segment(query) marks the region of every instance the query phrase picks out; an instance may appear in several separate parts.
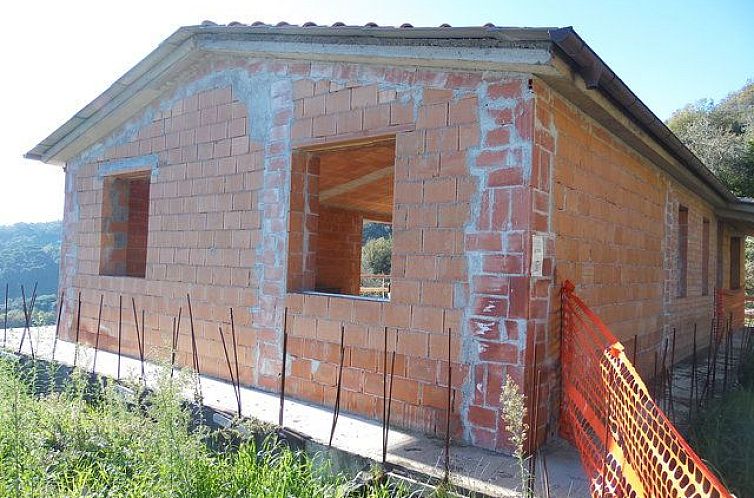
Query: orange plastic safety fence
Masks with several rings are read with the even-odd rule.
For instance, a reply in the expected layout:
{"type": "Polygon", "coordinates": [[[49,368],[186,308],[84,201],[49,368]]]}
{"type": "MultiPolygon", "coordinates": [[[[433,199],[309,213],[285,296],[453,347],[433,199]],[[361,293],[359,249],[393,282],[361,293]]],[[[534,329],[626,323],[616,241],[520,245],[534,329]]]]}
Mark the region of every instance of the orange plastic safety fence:
{"type": "Polygon", "coordinates": [[[624,352],[624,348],[595,314],[573,293],[574,287],[570,282],[565,282],[562,294],[563,320],[562,357],[563,379],[562,432],[577,448],[591,484],[590,489],[593,498],[681,498],[733,497],[690,447],[651,397],[645,385],[624,352]]]}

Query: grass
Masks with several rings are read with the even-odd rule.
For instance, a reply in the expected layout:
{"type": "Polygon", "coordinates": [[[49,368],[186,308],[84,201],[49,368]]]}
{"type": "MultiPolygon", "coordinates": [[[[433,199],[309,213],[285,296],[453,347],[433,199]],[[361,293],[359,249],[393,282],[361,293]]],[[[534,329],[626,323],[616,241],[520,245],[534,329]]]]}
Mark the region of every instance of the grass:
{"type": "Polygon", "coordinates": [[[723,398],[714,401],[696,416],[691,427],[690,440],[699,454],[720,476],[731,492],[740,497],[754,497],[754,349],[748,356],[741,373],[741,383],[739,388],[728,393],[723,398]]]}
{"type": "MultiPolygon", "coordinates": [[[[347,482],[347,476],[330,472],[326,465],[315,465],[310,458],[281,446],[270,439],[258,446],[253,440],[240,440],[237,433],[211,432],[204,426],[193,425],[191,413],[181,400],[182,381],[170,381],[166,375],[156,390],[145,394],[144,403],[137,407],[128,404],[112,385],[95,384],[94,388],[80,373],[76,373],[59,389],[44,389],[42,376],[22,367],[18,361],[0,358],[0,497],[39,497],[50,498],[97,497],[209,498],[254,497],[339,497],[347,482]]],[[[403,489],[392,489],[385,486],[370,488],[366,497],[408,496],[403,489]]]]}

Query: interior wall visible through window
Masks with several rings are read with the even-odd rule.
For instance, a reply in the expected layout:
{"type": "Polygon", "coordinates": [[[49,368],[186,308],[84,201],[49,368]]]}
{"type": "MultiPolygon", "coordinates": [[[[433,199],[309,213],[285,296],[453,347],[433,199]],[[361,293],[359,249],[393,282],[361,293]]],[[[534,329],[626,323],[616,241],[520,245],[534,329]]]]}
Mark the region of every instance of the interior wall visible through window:
{"type": "Polygon", "coordinates": [[[144,278],[146,274],[146,265],[148,234],[150,185],[150,171],[120,176],[111,176],[104,179],[103,188],[100,263],[100,275],[137,277],[144,278]]]}

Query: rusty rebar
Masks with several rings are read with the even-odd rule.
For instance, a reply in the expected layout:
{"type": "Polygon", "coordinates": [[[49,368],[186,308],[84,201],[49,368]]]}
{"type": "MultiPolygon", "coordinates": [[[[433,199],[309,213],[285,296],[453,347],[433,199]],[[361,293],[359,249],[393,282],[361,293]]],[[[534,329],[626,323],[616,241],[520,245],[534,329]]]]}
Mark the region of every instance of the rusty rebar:
{"type": "Polygon", "coordinates": [[[101,294],[100,298],[96,331],[96,336],[95,341],[93,362],[92,369],[92,374],[96,373],[96,366],[100,335],[101,323],[104,296],[105,295],[101,294]]]}
{"type": "Polygon", "coordinates": [[[229,370],[230,379],[233,387],[235,396],[237,401],[237,409],[238,417],[242,416],[241,415],[241,404],[240,399],[238,396],[238,392],[235,387],[235,375],[232,366],[224,334],[221,326],[218,326],[219,333],[224,351],[224,355],[226,360],[226,364],[229,370]]]}
{"type": "Polygon", "coordinates": [[[532,434],[533,451],[531,455],[530,465],[530,474],[529,478],[531,485],[531,491],[533,496],[536,480],[536,469],[537,457],[539,452],[537,447],[539,438],[539,411],[540,397],[541,369],[536,367],[535,383],[533,400],[534,404],[534,410],[532,434]]]}
{"type": "Polygon", "coordinates": [[[396,354],[398,347],[398,341],[399,337],[398,330],[396,327],[396,338],[394,346],[391,356],[391,362],[389,380],[389,384],[387,404],[385,428],[383,443],[384,452],[383,459],[383,463],[385,463],[386,459],[389,440],[390,422],[391,418],[392,402],[393,385],[395,369],[396,354]]]}
{"type": "Polygon", "coordinates": [[[671,355],[670,364],[668,368],[667,390],[668,394],[668,412],[673,423],[675,423],[674,389],[674,375],[675,361],[676,339],[676,327],[673,327],[671,355]]]}
{"type": "Polygon", "coordinates": [[[119,295],[118,325],[117,330],[117,336],[118,334],[117,343],[117,375],[116,380],[120,380],[121,374],[121,362],[122,340],[122,295],[119,295]]]}
{"type": "Polygon", "coordinates": [[[197,392],[200,404],[203,404],[203,400],[201,380],[201,375],[198,350],[197,345],[194,324],[192,307],[191,303],[190,294],[187,293],[187,301],[189,314],[191,338],[192,345],[193,365],[196,377],[197,388],[197,392]]]}
{"type": "Polygon", "coordinates": [[[345,329],[343,324],[341,324],[340,352],[340,356],[336,391],[336,396],[334,405],[332,425],[328,445],[328,447],[331,447],[335,432],[340,410],[342,383],[342,379],[345,355],[345,342],[344,344],[345,329]]]}
{"type": "Polygon", "coordinates": [[[688,419],[688,424],[691,425],[694,403],[695,395],[699,393],[695,391],[695,388],[698,392],[697,382],[697,324],[694,323],[692,343],[692,359],[690,383],[689,396],[688,419]]]}
{"type": "Polygon", "coordinates": [[[447,393],[446,416],[445,438],[444,445],[444,482],[447,483],[450,481],[450,443],[451,435],[450,431],[452,406],[452,365],[451,360],[452,332],[452,328],[447,328],[447,346],[448,350],[447,359],[448,363],[447,368],[447,393]]]}
{"type": "Polygon", "coordinates": [[[635,334],[633,340],[632,364],[638,371],[637,363],[638,343],[638,334],[635,334]]]}
{"type": "Polygon", "coordinates": [[[242,409],[241,411],[242,403],[240,380],[239,364],[238,355],[238,346],[235,328],[235,323],[233,309],[232,307],[229,308],[230,314],[231,338],[233,346],[236,380],[236,385],[235,387],[239,404],[239,417],[243,416],[242,415],[242,409]]]}
{"type": "Polygon", "coordinates": [[[712,358],[715,333],[715,317],[711,320],[707,351],[707,359],[706,363],[707,365],[704,385],[701,394],[698,398],[699,406],[706,400],[709,393],[712,376],[712,358]]]}
{"type": "Polygon", "coordinates": [[[62,313],[62,309],[65,295],[65,291],[62,289],[60,296],[58,306],[58,310],[56,324],[55,332],[52,351],[51,359],[54,363],[58,339],[59,339],[59,334],[60,324],[62,313]]]}
{"type": "Polygon", "coordinates": [[[77,307],[76,329],[75,338],[75,342],[74,361],[73,363],[74,369],[77,365],[79,350],[80,329],[81,315],[81,304],[82,306],[81,297],[81,291],[78,292],[77,307]]]}
{"type": "Polygon", "coordinates": [[[284,310],[282,355],[281,366],[280,384],[279,403],[279,409],[278,426],[282,428],[284,421],[285,397],[287,366],[287,351],[288,335],[287,330],[288,310],[287,306],[284,310]]]}
{"type": "Polygon", "coordinates": [[[669,338],[666,336],[663,351],[662,362],[660,368],[660,393],[663,410],[667,410],[666,390],[667,374],[667,357],[669,345],[669,338]]]}
{"type": "MultiPolygon", "coordinates": [[[[549,472],[547,462],[547,456],[546,452],[541,452],[540,457],[541,455],[542,478],[542,482],[543,488],[544,498],[550,498],[551,494],[550,489],[549,476],[549,472]]],[[[549,433],[549,423],[545,430],[545,434],[549,433]]]]}
{"type": "Polygon", "coordinates": [[[135,300],[132,296],[132,303],[134,322],[135,329],[137,341],[138,350],[140,359],[141,371],[141,378],[142,382],[145,382],[144,357],[142,339],[141,334],[139,329],[139,325],[138,316],[135,304],[135,300]]]}
{"type": "MultiPolygon", "coordinates": [[[[605,420],[604,423],[605,430],[604,449],[605,455],[604,453],[602,464],[602,479],[601,498],[604,498],[608,485],[607,468],[608,470],[608,457],[610,453],[610,438],[612,414],[612,391],[609,387],[606,392],[605,420]]],[[[613,384],[613,380],[614,372],[612,368],[610,370],[610,383],[613,384]]]]}
{"type": "Polygon", "coordinates": [[[382,416],[382,465],[384,466],[386,462],[387,449],[386,445],[387,443],[386,439],[387,415],[387,382],[388,374],[387,370],[388,362],[388,327],[384,326],[383,357],[383,393],[382,416]]]}
{"type": "Polygon", "coordinates": [[[656,402],[657,401],[658,383],[657,373],[658,359],[658,354],[656,350],[654,352],[654,365],[653,369],[652,390],[652,395],[656,402]]]}
{"type": "Polygon", "coordinates": [[[174,376],[176,357],[177,353],[179,333],[182,311],[182,306],[179,306],[179,310],[177,320],[174,316],[173,321],[172,338],[171,361],[171,380],[174,376]]]}
{"type": "Polygon", "coordinates": [[[29,339],[30,351],[32,359],[35,359],[31,330],[31,322],[36,299],[37,284],[35,281],[30,301],[27,306],[27,303],[24,286],[21,285],[24,318],[25,320],[25,324],[18,350],[19,355],[20,354],[28,332],[29,339]]]}

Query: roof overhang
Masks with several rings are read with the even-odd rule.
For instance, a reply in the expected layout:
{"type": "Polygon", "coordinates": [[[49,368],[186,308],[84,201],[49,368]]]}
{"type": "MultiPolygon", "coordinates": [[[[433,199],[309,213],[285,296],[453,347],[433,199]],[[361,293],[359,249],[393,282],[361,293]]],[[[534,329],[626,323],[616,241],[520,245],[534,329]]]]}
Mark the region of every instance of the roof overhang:
{"type": "Polygon", "coordinates": [[[237,55],[249,57],[437,68],[456,70],[520,72],[536,75],[578,105],[584,111],[694,192],[699,193],[719,210],[734,216],[748,217],[748,205],[734,196],[674,134],[639,99],[571,28],[449,27],[432,28],[361,26],[338,26],[244,25],[235,23],[227,26],[205,23],[201,25],[180,28],[98,97],[26,154],[26,158],[63,165],[92,145],[102,140],[166,91],[185,71],[210,55],[237,55]]]}

